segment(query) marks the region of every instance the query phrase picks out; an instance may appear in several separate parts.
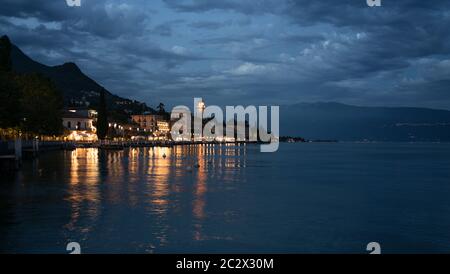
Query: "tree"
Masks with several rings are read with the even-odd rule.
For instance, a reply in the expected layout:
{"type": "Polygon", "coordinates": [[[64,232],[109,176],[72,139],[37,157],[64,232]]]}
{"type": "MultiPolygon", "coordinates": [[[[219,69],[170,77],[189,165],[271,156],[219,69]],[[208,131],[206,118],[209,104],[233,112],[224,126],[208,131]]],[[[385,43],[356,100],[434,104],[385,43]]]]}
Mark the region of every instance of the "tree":
{"type": "Polygon", "coordinates": [[[0,39],[0,72],[11,72],[12,68],[11,53],[11,43],[8,37],[3,35],[0,39]]]}
{"type": "Polygon", "coordinates": [[[61,93],[56,89],[51,80],[40,75],[34,73],[32,74],[28,74],[15,76],[15,80],[20,90],[20,108],[19,106],[21,117],[21,129],[26,132],[37,135],[59,135],[63,133],[62,117],[63,99],[61,93]]]}
{"type": "Polygon", "coordinates": [[[14,82],[12,73],[4,72],[0,72],[0,128],[15,128],[20,125],[21,111],[19,97],[20,90],[18,88],[15,82],[14,82]]]}
{"type": "Polygon", "coordinates": [[[11,63],[11,44],[9,39],[6,35],[0,38],[0,128],[14,128],[19,126],[20,122],[19,94],[19,90],[14,80],[14,76],[11,70],[12,68],[11,63]]]}
{"type": "Polygon", "coordinates": [[[0,37],[0,128],[12,128],[19,129],[26,134],[41,135],[59,135],[63,132],[62,117],[63,100],[61,94],[56,88],[50,80],[38,74],[30,74],[18,75],[12,71],[12,63],[11,54],[12,44],[7,36],[0,37]]]}
{"type": "Polygon", "coordinates": [[[159,103],[158,107],[157,105],[157,109],[158,109],[160,114],[164,114],[165,112],[165,105],[163,103],[159,103]]]}
{"type": "Polygon", "coordinates": [[[105,91],[103,88],[100,93],[99,105],[98,110],[97,133],[97,135],[99,140],[103,140],[106,138],[108,131],[108,124],[107,111],[106,104],[105,91]]]}

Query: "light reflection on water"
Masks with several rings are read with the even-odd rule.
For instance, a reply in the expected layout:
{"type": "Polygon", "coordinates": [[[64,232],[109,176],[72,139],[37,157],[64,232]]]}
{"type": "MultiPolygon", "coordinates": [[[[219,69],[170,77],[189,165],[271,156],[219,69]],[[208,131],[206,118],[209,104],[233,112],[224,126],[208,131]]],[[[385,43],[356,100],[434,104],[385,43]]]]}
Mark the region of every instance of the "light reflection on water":
{"type": "Polygon", "coordinates": [[[279,153],[259,153],[259,147],[250,145],[196,145],[167,148],[134,148],[121,151],[99,151],[95,149],[78,149],[72,152],[56,152],[43,154],[35,161],[26,162],[14,181],[4,181],[0,190],[0,252],[37,253],[66,253],[65,246],[69,241],[78,241],[84,253],[169,253],[298,252],[365,252],[365,245],[372,241],[381,242],[385,252],[445,252],[450,244],[450,185],[447,180],[450,176],[450,144],[294,144],[281,146],[279,153]]]}
{"type": "MultiPolygon", "coordinates": [[[[65,227],[68,231],[74,231],[79,227],[78,222],[80,217],[83,213],[84,205],[86,205],[88,209],[86,214],[91,222],[95,222],[100,212],[100,193],[98,187],[100,179],[99,174],[99,163],[97,150],[93,149],[80,149],[72,152],[69,157],[70,161],[68,164],[69,172],[68,196],[64,199],[69,202],[71,210],[70,221],[65,227]]],[[[87,233],[91,230],[91,226],[87,227],[81,227],[79,228],[82,232],[87,233]]]]}
{"type": "MultiPolygon", "coordinates": [[[[41,207],[41,214],[54,225],[61,224],[60,228],[53,231],[52,238],[62,237],[56,242],[47,242],[42,246],[35,246],[31,243],[27,252],[61,252],[55,246],[69,240],[80,242],[86,252],[152,252],[168,245],[170,236],[175,236],[175,240],[187,241],[186,235],[193,241],[201,241],[208,238],[203,233],[203,222],[206,216],[208,180],[219,180],[216,182],[236,182],[237,168],[245,165],[246,159],[240,151],[246,149],[245,145],[232,146],[193,145],[189,146],[176,146],[172,148],[132,148],[121,151],[100,151],[96,149],[78,149],[72,152],[63,152],[51,155],[43,155],[39,161],[33,163],[31,168],[25,167],[18,179],[24,188],[20,191],[32,195],[33,184],[40,184],[43,192],[46,187],[57,200],[51,206],[59,209],[56,216],[51,216],[39,197],[33,197],[30,207],[41,207]],[[51,169],[59,170],[59,176],[48,176],[51,169]],[[182,239],[176,235],[181,228],[182,239]],[[179,228],[177,222],[184,223],[179,228]],[[61,199],[55,197],[60,195],[61,199]]],[[[21,233],[32,234],[22,225],[31,225],[20,222],[16,228],[17,234],[10,236],[11,242],[27,240],[21,233]]],[[[18,203],[15,208],[23,215],[33,215],[29,208],[18,203]]],[[[16,244],[8,246],[9,250],[15,250],[20,245],[16,244]]]]}

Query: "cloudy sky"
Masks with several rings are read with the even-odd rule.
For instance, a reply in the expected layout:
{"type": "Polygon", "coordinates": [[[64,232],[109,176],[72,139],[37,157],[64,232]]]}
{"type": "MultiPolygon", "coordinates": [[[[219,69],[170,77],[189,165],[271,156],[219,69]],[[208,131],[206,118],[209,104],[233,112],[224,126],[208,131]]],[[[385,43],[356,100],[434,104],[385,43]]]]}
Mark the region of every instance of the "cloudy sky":
{"type": "Polygon", "coordinates": [[[82,7],[69,8],[64,0],[33,1],[29,0],[0,0],[0,35],[5,34],[29,56],[48,65],[56,65],[71,61],[77,63],[84,72],[115,94],[143,101],[155,107],[161,100],[170,106],[181,104],[192,105],[193,97],[203,97],[208,104],[264,104],[275,105],[301,102],[332,101],[361,105],[418,106],[450,109],[450,1],[396,0],[382,0],[383,7],[369,8],[364,0],[185,0],[82,0],[82,7]]]}

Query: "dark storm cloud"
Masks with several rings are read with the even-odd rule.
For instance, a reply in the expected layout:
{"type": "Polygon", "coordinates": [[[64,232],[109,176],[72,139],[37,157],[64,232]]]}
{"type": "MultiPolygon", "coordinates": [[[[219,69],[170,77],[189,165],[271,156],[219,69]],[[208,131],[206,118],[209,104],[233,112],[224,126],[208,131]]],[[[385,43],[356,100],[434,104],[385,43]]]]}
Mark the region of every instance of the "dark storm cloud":
{"type": "Polygon", "coordinates": [[[66,19],[66,12],[64,12],[66,7],[66,3],[62,1],[48,1],[44,4],[40,1],[16,0],[2,0],[2,9],[0,9],[0,15],[11,17],[15,17],[26,18],[33,17],[38,18],[45,21],[60,21],[66,19]]]}
{"type": "Polygon", "coordinates": [[[204,29],[215,30],[219,29],[231,23],[231,21],[223,22],[205,21],[201,21],[197,22],[194,22],[188,25],[194,28],[204,29]]]}
{"type": "Polygon", "coordinates": [[[323,35],[316,34],[312,34],[314,35],[289,35],[281,38],[288,42],[297,43],[304,43],[309,44],[319,42],[325,40],[325,37],[321,36],[323,35]]]}
{"type": "Polygon", "coordinates": [[[283,5],[282,1],[272,0],[255,0],[251,1],[231,0],[212,1],[204,0],[189,0],[185,1],[173,0],[164,0],[165,3],[170,7],[178,11],[187,12],[202,12],[214,10],[222,10],[233,11],[245,14],[250,14],[271,13],[279,9],[281,5],[283,5]]]}
{"type": "Polygon", "coordinates": [[[6,34],[28,54],[39,61],[53,65],[73,60],[90,76],[103,84],[113,92],[150,102],[165,100],[170,105],[190,102],[193,96],[202,96],[210,103],[224,104],[291,103],[299,101],[337,101],[362,104],[418,105],[450,108],[450,95],[447,91],[450,67],[450,1],[384,0],[382,8],[369,8],[364,0],[323,0],[319,1],[293,0],[190,0],[132,1],[112,0],[82,1],[82,8],[68,8],[64,0],[46,1],[3,0],[0,12],[0,32],[6,34]]]}
{"type": "Polygon", "coordinates": [[[24,19],[35,18],[42,22],[57,22],[61,23],[61,28],[68,32],[78,32],[91,34],[106,38],[116,38],[122,35],[141,35],[145,27],[146,22],[148,19],[148,13],[153,11],[146,12],[142,11],[138,6],[131,6],[124,4],[116,6],[116,8],[110,8],[109,4],[114,2],[105,0],[87,1],[83,1],[83,9],[69,8],[64,0],[60,1],[38,1],[16,0],[4,0],[0,11],[0,15],[7,17],[15,17],[24,19]]]}
{"type": "Polygon", "coordinates": [[[152,27],[149,33],[151,33],[154,35],[164,36],[167,37],[172,36],[173,33],[175,28],[180,25],[185,23],[185,21],[183,20],[171,20],[173,21],[169,21],[159,24],[155,25],[157,26],[152,27]]]}

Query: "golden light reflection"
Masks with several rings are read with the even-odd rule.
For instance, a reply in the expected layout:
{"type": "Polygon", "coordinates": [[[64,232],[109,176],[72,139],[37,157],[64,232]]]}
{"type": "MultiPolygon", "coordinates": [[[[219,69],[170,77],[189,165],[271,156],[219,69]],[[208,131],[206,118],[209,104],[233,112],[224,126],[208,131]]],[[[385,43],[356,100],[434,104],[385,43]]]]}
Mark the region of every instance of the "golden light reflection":
{"type": "Polygon", "coordinates": [[[102,170],[107,179],[107,186],[105,189],[105,199],[110,202],[116,204],[120,204],[127,201],[125,199],[133,196],[133,192],[128,192],[127,187],[129,184],[130,178],[124,178],[126,170],[127,172],[127,167],[124,163],[125,155],[124,151],[116,151],[100,150],[99,154],[101,158],[101,164],[102,170]]]}
{"type": "Polygon", "coordinates": [[[207,176],[206,163],[206,158],[204,152],[204,146],[197,146],[197,161],[200,165],[199,169],[197,173],[197,178],[194,191],[195,199],[193,205],[193,212],[194,216],[198,219],[203,219],[205,216],[204,208],[205,210],[205,199],[204,195],[207,191],[207,186],[206,182],[207,176]]]}
{"type": "Polygon", "coordinates": [[[148,158],[145,162],[147,163],[147,167],[146,174],[141,176],[147,179],[146,185],[148,190],[147,190],[150,200],[148,206],[150,212],[156,219],[156,225],[159,229],[155,234],[156,239],[158,239],[160,247],[166,245],[168,241],[168,234],[169,226],[168,222],[169,198],[170,192],[169,183],[169,179],[171,175],[171,165],[172,153],[171,149],[162,147],[155,147],[147,149],[147,147],[142,155],[148,158]]]}
{"type": "MultiPolygon", "coordinates": [[[[100,209],[99,205],[100,199],[100,193],[98,188],[99,178],[99,162],[97,149],[77,149],[71,153],[71,158],[69,170],[69,179],[68,196],[66,199],[70,202],[71,210],[71,218],[69,222],[66,226],[69,230],[73,230],[77,227],[77,223],[82,214],[87,214],[93,226],[95,220],[100,213],[100,209]]],[[[92,227],[82,227],[79,229],[83,232],[88,232],[92,227]]]]}
{"type": "Polygon", "coordinates": [[[207,193],[207,178],[209,165],[214,157],[215,151],[208,145],[200,145],[196,147],[196,162],[200,165],[197,174],[196,182],[194,186],[193,216],[196,218],[196,222],[194,225],[194,232],[193,236],[194,240],[199,241],[204,240],[203,231],[203,223],[206,216],[205,212],[206,204],[205,194],[207,193]]]}
{"type": "Polygon", "coordinates": [[[207,239],[204,226],[208,219],[208,192],[217,188],[223,188],[225,183],[227,189],[234,187],[245,170],[246,162],[246,146],[231,144],[222,144],[218,145],[209,144],[205,145],[190,145],[176,146],[169,148],[162,147],[146,148],[132,148],[121,151],[99,151],[95,149],[78,149],[69,154],[70,158],[68,196],[71,207],[71,220],[66,226],[70,230],[90,231],[101,213],[101,202],[124,205],[130,208],[144,209],[147,215],[143,217],[143,225],[150,220],[153,234],[158,243],[151,243],[155,245],[163,246],[168,243],[171,229],[171,220],[180,214],[189,214],[190,235],[194,240],[199,241],[207,239]],[[85,223],[86,216],[92,220],[85,223]]]}

